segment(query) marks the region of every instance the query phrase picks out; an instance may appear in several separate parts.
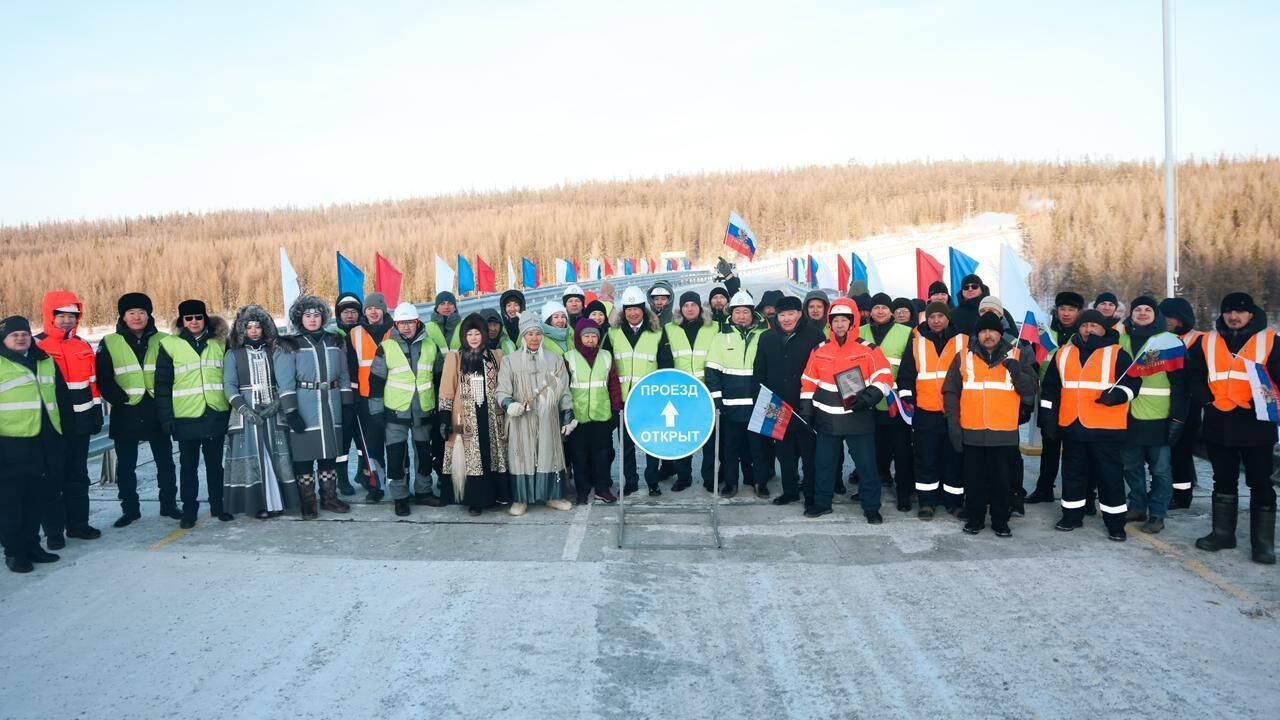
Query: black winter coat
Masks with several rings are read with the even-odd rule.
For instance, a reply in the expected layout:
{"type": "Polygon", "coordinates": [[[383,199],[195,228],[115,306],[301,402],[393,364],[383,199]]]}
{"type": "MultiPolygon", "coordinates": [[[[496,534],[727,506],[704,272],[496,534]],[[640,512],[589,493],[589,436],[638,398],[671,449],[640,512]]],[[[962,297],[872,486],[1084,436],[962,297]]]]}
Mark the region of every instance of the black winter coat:
{"type": "MultiPolygon", "coordinates": [[[[1070,341],[1076,348],[1082,366],[1094,352],[1099,352],[1108,344],[1116,345],[1113,362],[1115,376],[1120,379],[1117,385],[1128,389],[1131,398],[1136,396],[1141,384],[1140,378],[1123,376],[1132,363],[1131,356],[1118,345],[1118,332],[1109,328],[1101,345],[1086,345],[1082,343],[1079,335],[1073,335],[1070,341]]],[[[1039,427],[1058,426],[1062,382],[1055,356],[1050,362],[1041,389],[1041,403],[1039,415],[1039,427]]],[[[1061,436],[1084,442],[1105,441],[1123,441],[1126,437],[1126,430],[1116,430],[1087,428],[1078,419],[1069,426],[1060,428],[1061,436]]]]}
{"type": "MultiPolygon", "coordinates": [[[[62,436],[53,426],[46,412],[42,410],[41,428],[38,436],[27,438],[0,437],[0,475],[9,479],[38,477],[42,476],[61,477],[64,446],[62,436]]],[[[0,344],[0,356],[25,366],[34,373],[38,361],[48,357],[46,353],[33,343],[25,357],[0,344]]],[[[62,417],[69,417],[72,411],[70,398],[63,376],[55,364],[55,385],[59,412],[62,417]]],[[[9,480],[0,479],[3,483],[9,480]]]]}
{"type": "Polygon", "coordinates": [[[767,330],[760,338],[753,369],[754,383],[767,387],[778,395],[794,409],[799,408],[801,377],[813,349],[824,342],[825,338],[817,332],[802,318],[794,332],[788,335],[780,329],[767,330]]]}
{"type": "MultiPolygon", "coordinates": [[[[160,423],[155,400],[150,394],[145,394],[137,405],[127,405],[128,395],[117,383],[114,373],[114,365],[104,339],[98,346],[96,360],[97,383],[101,397],[110,405],[110,421],[108,425],[109,436],[113,439],[125,442],[139,442],[161,435],[160,423]]],[[[122,336],[137,359],[139,366],[144,363],[148,342],[158,331],[152,319],[144,330],[141,339],[128,329],[122,321],[118,322],[116,332],[122,336]]]]}
{"type": "MultiPolygon", "coordinates": [[[[172,401],[174,370],[173,360],[162,346],[157,357],[155,381],[155,395],[158,417],[162,427],[170,424],[174,440],[182,441],[221,437],[226,435],[231,411],[213,411],[208,409],[198,418],[175,418],[172,401]]],[[[198,355],[203,352],[212,337],[221,337],[225,339],[226,322],[215,316],[208,316],[209,327],[197,340],[186,328],[177,333],[177,337],[190,344],[198,355]]]]}

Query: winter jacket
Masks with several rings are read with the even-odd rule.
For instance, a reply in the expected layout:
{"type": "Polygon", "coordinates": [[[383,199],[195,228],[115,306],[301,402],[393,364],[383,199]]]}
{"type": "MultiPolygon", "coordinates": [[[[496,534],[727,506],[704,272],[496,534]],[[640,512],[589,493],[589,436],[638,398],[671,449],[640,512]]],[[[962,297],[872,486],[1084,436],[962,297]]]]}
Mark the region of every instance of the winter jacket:
{"type": "MultiPolygon", "coordinates": [[[[1167,446],[1170,420],[1174,419],[1185,423],[1189,410],[1189,396],[1186,370],[1180,369],[1162,373],[1167,380],[1170,406],[1168,416],[1161,419],[1138,419],[1134,415],[1131,403],[1126,440],[1132,445],[1153,446],[1167,446]]],[[[1157,310],[1153,323],[1146,326],[1137,326],[1130,317],[1124,321],[1125,333],[1121,337],[1121,344],[1131,356],[1136,358],[1150,338],[1165,332],[1166,322],[1162,314],[1157,310]]],[[[1142,388],[1155,384],[1156,376],[1140,377],[1139,395],[1143,395],[1142,388]]]]}
{"type": "MultiPolygon", "coordinates": [[[[172,394],[175,374],[173,359],[162,345],[157,356],[155,382],[155,396],[158,417],[162,427],[170,427],[175,441],[196,440],[220,437],[226,434],[229,421],[229,410],[219,411],[208,409],[198,418],[175,418],[172,394]]],[[[205,331],[197,338],[183,327],[181,318],[176,318],[173,325],[174,334],[189,345],[198,355],[203,353],[208,345],[213,342],[225,344],[228,330],[227,322],[223,318],[213,315],[207,315],[205,331]]]]}
{"type": "MultiPolygon", "coordinates": [[[[145,393],[137,404],[128,405],[129,396],[117,383],[114,363],[104,337],[97,350],[96,363],[99,393],[110,406],[109,437],[122,442],[138,442],[158,436],[161,432],[155,397],[150,393],[145,393]]],[[[154,318],[150,318],[141,337],[135,335],[120,319],[115,330],[133,353],[138,365],[144,365],[149,343],[153,337],[164,336],[155,326],[154,318]]]]}
{"type": "Polygon", "coordinates": [[[756,355],[753,376],[756,386],[763,385],[778,395],[793,408],[799,408],[801,380],[812,351],[824,342],[823,336],[802,319],[792,333],[786,333],[780,329],[767,330],[759,339],[759,348],[756,355]]]}
{"type": "MultiPolygon", "coordinates": [[[[1210,337],[1206,336],[1194,345],[1194,350],[1188,352],[1187,367],[1188,381],[1196,388],[1195,395],[1204,398],[1203,419],[1200,435],[1204,442],[1232,447],[1251,447],[1271,445],[1277,443],[1277,424],[1258,420],[1254,409],[1238,407],[1226,412],[1215,407],[1213,394],[1208,385],[1207,347],[1210,337]]],[[[1257,333],[1267,331],[1267,317],[1263,311],[1254,314],[1253,321],[1239,331],[1229,330],[1220,315],[1215,323],[1215,329],[1221,336],[1231,354],[1238,354],[1257,333]]],[[[1280,378],[1280,340],[1274,344],[1264,364],[1272,379],[1280,378]]]]}
{"type": "MultiPolygon", "coordinates": [[[[963,429],[960,423],[961,394],[968,391],[964,389],[966,357],[972,352],[975,362],[984,362],[987,368],[994,368],[1008,358],[1015,347],[1002,337],[996,347],[990,353],[975,341],[970,342],[966,351],[956,355],[943,382],[944,413],[948,431],[954,445],[967,445],[983,447],[1016,446],[1020,443],[1019,430],[963,429]]],[[[1039,382],[1035,367],[1025,361],[1026,350],[1020,350],[1016,373],[1009,373],[1009,379],[1020,399],[1019,421],[1029,417],[1035,405],[1039,382]]]]}
{"type": "Polygon", "coordinates": [[[655,283],[645,292],[649,310],[655,314],[658,318],[660,325],[664,325],[672,320],[674,308],[677,302],[677,296],[670,282],[663,280],[655,283]],[[666,289],[668,293],[668,302],[661,312],[657,311],[653,303],[651,294],[652,290],[660,287],[666,289]]]}
{"type": "MultiPolygon", "coordinates": [[[[398,412],[385,410],[384,397],[388,372],[385,347],[380,345],[374,359],[370,377],[371,392],[370,397],[370,413],[376,417],[383,416],[388,422],[413,427],[423,427],[434,422],[434,411],[439,402],[432,404],[431,411],[422,411],[416,391],[408,409],[398,412]]],[[[411,338],[405,338],[394,328],[386,341],[395,343],[408,360],[410,367],[416,372],[423,357],[432,364],[433,384],[439,398],[440,377],[443,373],[445,353],[439,352],[427,335],[425,328],[420,325],[417,333],[411,338]]]]}
{"type": "MultiPolygon", "coordinates": [[[[941,353],[947,343],[960,334],[953,325],[948,324],[941,333],[935,333],[929,327],[927,321],[916,326],[913,334],[903,355],[895,381],[898,392],[904,403],[916,403],[917,388],[916,384],[919,372],[914,346],[918,339],[923,339],[931,345],[935,352],[941,353]]],[[[916,405],[914,410],[912,426],[915,430],[927,429],[942,432],[946,427],[944,412],[924,409],[916,405]]]]}
{"type": "Polygon", "coordinates": [[[758,354],[760,336],[765,332],[758,323],[754,322],[745,328],[731,324],[722,332],[717,335],[710,348],[705,369],[705,383],[724,420],[744,423],[749,420],[758,390],[753,378],[755,358],[758,354]]]}
{"type": "MultiPolygon", "coordinates": [[[[1079,352],[1078,360],[1083,366],[1093,353],[1102,352],[1107,346],[1113,346],[1113,364],[1117,387],[1123,388],[1128,398],[1133,399],[1140,387],[1140,378],[1123,376],[1132,363],[1131,357],[1119,345],[1117,332],[1109,328],[1104,336],[1091,336],[1090,342],[1083,342],[1080,335],[1072,335],[1070,342],[1074,352],[1079,352]]],[[[1046,361],[1049,366],[1041,387],[1040,428],[1050,426],[1059,427],[1059,405],[1062,393],[1062,380],[1058,365],[1058,359],[1063,349],[1063,345],[1051,360],[1046,361]]],[[[1069,426],[1060,428],[1061,435],[1078,441],[1088,442],[1099,441],[1123,441],[1126,436],[1126,429],[1087,428],[1078,419],[1069,426]]]]}
{"type": "Polygon", "coordinates": [[[54,309],[65,306],[75,306],[83,313],[83,307],[75,294],[67,291],[54,291],[46,294],[43,301],[44,330],[34,337],[35,344],[54,360],[67,385],[71,406],[70,412],[61,415],[62,432],[67,435],[97,434],[102,428],[104,416],[99,392],[94,347],[77,335],[79,321],[70,331],[62,331],[54,325],[54,309]]]}
{"type": "Polygon", "coordinates": [[[830,299],[825,291],[815,289],[807,293],[804,298],[802,310],[803,314],[803,318],[802,322],[808,325],[824,338],[829,337],[829,329],[826,319],[826,312],[830,306],[830,299]],[[817,320],[810,318],[808,314],[808,307],[811,300],[820,300],[823,304],[824,308],[823,317],[817,320]]]}
{"type": "MultiPolygon", "coordinates": [[[[52,424],[48,412],[42,409],[40,430],[37,436],[20,438],[0,436],[0,466],[6,479],[0,482],[8,482],[7,478],[35,477],[60,478],[63,472],[64,437],[52,424]]],[[[25,355],[19,354],[0,344],[0,357],[23,366],[35,374],[38,361],[50,357],[34,343],[25,355]]],[[[71,399],[60,369],[55,365],[55,388],[60,421],[64,422],[70,411],[71,399]]]]}
{"type": "Polygon", "coordinates": [[[286,417],[295,412],[307,426],[305,432],[289,431],[291,454],[295,462],[333,459],[345,453],[346,448],[341,446],[343,435],[343,406],[352,405],[353,395],[342,340],[339,336],[322,330],[314,332],[303,332],[291,337],[291,346],[284,344],[274,357],[274,370],[280,393],[281,409],[286,417]]]}
{"type": "Polygon", "coordinates": [[[813,350],[802,376],[799,412],[817,432],[837,436],[845,436],[872,433],[875,427],[874,406],[887,395],[891,387],[892,377],[888,360],[881,351],[862,342],[858,337],[860,314],[853,300],[841,298],[832,302],[832,309],[839,307],[844,312],[852,312],[852,328],[843,340],[835,336],[813,350]],[[857,394],[866,409],[853,410],[844,406],[836,376],[855,367],[860,370],[866,387],[857,394]]]}

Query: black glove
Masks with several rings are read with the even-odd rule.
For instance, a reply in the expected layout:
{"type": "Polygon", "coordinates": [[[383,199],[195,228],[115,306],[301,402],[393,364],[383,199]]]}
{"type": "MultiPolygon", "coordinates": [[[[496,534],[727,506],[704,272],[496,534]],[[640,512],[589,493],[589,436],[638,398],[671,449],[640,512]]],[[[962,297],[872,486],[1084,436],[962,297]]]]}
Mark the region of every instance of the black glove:
{"type": "Polygon", "coordinates": [[[961,431],[957,428],[953,429],[949,429],[949,438],[953,447],[957,453],[963,453],[963,437],[961,431]]]}
{"type": "Polygon", "coordinates": [[[847,401],[846,407],[853,411],[862,411],[872,409],[879,401],[878,392],[876,389],[868,387],[860,391],[856,394],[851,402],[847,401]]]}
{"type": "Polygon", "coordinates": [[[441,438],[447,441],[453,433],[453,426],[451,416],[445,414],[438,424],[439,431],[441,438]]]}
{"type": "Polygon", "coordinates": [[[1114,387],[1102,393],[1095,402],[1108,407],[1112,407],[1124,404],[1128,401],[1128,395],[1117,387],[1114,387]]]}
{"type": "Polygon", "coordinates": [[[1012,358],[1005,358],[1001,364],[1007,370],[1011,377],[1011,379],[1017,377],[1021,374],[1022,370],[1020,362],[1012,358]]]}
{"type": "Polygon", "coordinates": [[[286,421],[292,431],[299,434],[306,432],[306,424],[297,411],[286,413],[286,421]]]}
{"type": "Polygon", "coordinates": [[[245,404],[237,406],[237,411],[246,423],[260,426],[264,424],[264,419],[257,411],[245,404]]]}
{"type": "Polygon", "coordinates": [[[1171,447],[1178,444],[1184,434],[1185,428],[1185,423],[1175,419],[1171,419],[1168,428],[1168,445],[1171,447]]]}

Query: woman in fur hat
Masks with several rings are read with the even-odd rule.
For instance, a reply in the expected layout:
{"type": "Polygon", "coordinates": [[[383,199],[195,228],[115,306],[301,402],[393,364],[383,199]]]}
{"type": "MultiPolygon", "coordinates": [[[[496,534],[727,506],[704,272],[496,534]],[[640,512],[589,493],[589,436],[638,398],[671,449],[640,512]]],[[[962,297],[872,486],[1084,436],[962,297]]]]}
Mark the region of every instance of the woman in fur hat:
{"type": "Polygon", "coordinates": [[[472,313],[463,320],[459,330],[462,346],[445,357],[439,390],[438,430],[445,441],[442,463],[443,472],[451,480],[441,484],[441,496],[446,502],[464,504],[473,517],[501,502],[509,501],[506,444],[506,417],[498,398],[498,377],[504,354],[487,346],[487,322],[477,313],[472,313]]]}
{"type": "Polygon", "coordinates": [[[275,360],[275,372],[280,391],[280,403],[290,430],[290,444],[304,520],[318,517],[315,487],[318,474],[324,510],[337,513],[349,513],[350,507],[336,495],[337,457],[346,452],[342,445],[344,407],[353,403],[345,345],[340,337],[325,330],[330,313],[327,303],[315,295],[300,295],[289,309],[290,322],[295,331],[289,346],[282,346],[275,360]]]}
{"type": "Polygon", "coordinates": [[[260,305],[249,305],[240,309],[236,316],[228,342],[228,349],[224,364],[224,389],[232,410],[225,451],[225,488],[224,509],[231,514],[250,514],[260,519],[279,516],[286,511],[296,511],[300,504],[289,451],[288,428],[280,412],[279,391],[274,375],[275,355],[283,344],[291,344],[291,340],[279,338],[274,320],[260,305]]]}

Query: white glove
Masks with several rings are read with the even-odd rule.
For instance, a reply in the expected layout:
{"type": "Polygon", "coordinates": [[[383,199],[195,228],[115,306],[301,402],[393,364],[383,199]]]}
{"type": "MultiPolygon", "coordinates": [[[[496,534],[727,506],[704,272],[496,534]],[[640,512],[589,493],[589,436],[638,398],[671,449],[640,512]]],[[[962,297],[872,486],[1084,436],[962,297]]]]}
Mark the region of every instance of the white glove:
{"type": "Polygon", "coordinates": [[[526,409],[524,405],[518,402],[513,402],[506,407],[506,414],[510,417],[518,417],[523,414],[526,409]]]}
{"type": "Polygon", "coordinates": [[[578,426],[578,422],[576,419],[571,421],[562,427],[562,435],[567,438],[574,430],[578,426]]]}

